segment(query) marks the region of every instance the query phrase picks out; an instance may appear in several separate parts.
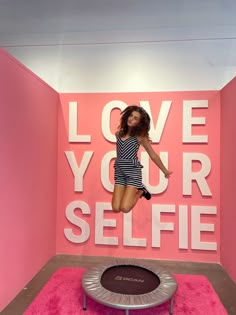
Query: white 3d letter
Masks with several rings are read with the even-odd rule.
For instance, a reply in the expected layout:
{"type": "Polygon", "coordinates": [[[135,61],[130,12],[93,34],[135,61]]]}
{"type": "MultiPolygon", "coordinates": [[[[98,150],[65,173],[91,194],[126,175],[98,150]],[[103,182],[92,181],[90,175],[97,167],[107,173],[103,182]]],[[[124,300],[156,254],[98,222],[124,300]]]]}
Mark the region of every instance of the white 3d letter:
{"type": "Polygon", "coordinates": [[[107,210],[111,211],[111,204],[109,203],[97,203],[96,206],[96,212],[95,231],[95,244],[110,245],[118,245],[118,238],[116,237],[106,237],[103,235],[104,229],[104,227],[116,227],[116,220],[110,219],[104,219],[104,212],[107,210]]]}
{"type": "Polygon", "coordinates": [[[187,101],[183,101],[183,143],[207,143],[208,141],[208,136],[206,135],[192,135],[192,125],[205,125],[205,121],[206,121],[205,117],[192,117],[192,108],[208,108],[208,101],[206,100],[189,100],[187,101]]]}
{"type": "Polygon", "coordinates": [[[122,243],[126,246],[133,246],[142,247],[146,247],[147,241],[146,243],[146,239],[138,238],[133,238],[132,235],[132,211],[130,211],[130,212],[123,215],[124,228],[123,229],[123,236],[124,242],[122,243]]]}
{"type": "Polygon", "coordinates": [[[152,247],[156,247],[160,248],[161,244],[160,238],[161,234],[161,230],[172,231],[174,230],[174,225],[173,223],[163,222],[162,224],[161,219],[161,213],[167,212],[170,213],[175,213],[175,205],[161,205],[153,204],[152,207],[152,247]]]}
{"type": "Polygon", "coordinates": [[[149,102],[147,101],[140,101],[140,105],[145,109],[150,116],[151,120],[150,125],[150,139],[151,137],[153,143],[159,143],[165,126],[166,122],[170,109],[172,102],[173,101],[164,101],[162,102],[158,118],[157,123],[155,128],[154,125],[151,111],[149,102]]]}
{"type": "Polygon", "coordinates": [[[209,159],[205,154],[197,153],[183,153],[183,195],[191,195],[192,193],[192,181],[195,180],[203,196],[212,196],[212,194],[206,180],[206,178],[210,172],[211,168],[211,163],[209,159]],[[201,171],[197,172],[192,172],[192,161],[200,161],[202,165],[201,171]]]}
{"type": "Polygon", "coordinates": [[[111,133],[110,128],[110,117],[111,111],[115,108],[117,108],[121,110],[122,112],[127,106],[127,104],[121,101],[115,100],[112,101],[107,103],[103,109],[102,114],[102,132],[104,136],[108,141],[112,142],[116,142],[116,138],[114,134],[111,133]]]}
{"type": "Polygon", "coordinates": [[[78,125],[78,121],[77,117],[78,113],[78,106],[77,102],[69,102],[69,142],[91,142],[91,136],[89,135],[78,135],[77,133],[78,125]]]}
{"type": "MultiPolygon", "coordinates": [[[[149,183],[149,176],[150,172],[149,169],[149,165],[150,159],[147,153],[148,152],[142,152],[141,155],[141,163],[144,167],[142,170],[143,177],[143,181],[147,187],[151,194],[159,194],[165,191],[168,185],[168,181],[165,177],[162,171],[157,168],[159,167],[156,167],[156,172],[159,172],[159,183],[155,186],[151,186],[149,183]]],[[[160,152],[160,157],[166,167],[168,168],[168,152],[160,152]]]]}
{"type": "Polygon", "coordinates": [[[90,214],[90,210],[88,204],[82,201],[73,201],[67,206],[65,215],[69,222],[70,222],[81,229],[81,234],[79,235],[75,235],[72,230],[72,228],[66,228],[64,229],[64,233],[67,239],[72,242],[75,243],[82,243],[88,240],[88,239],[90,235],[90,229],[89,224],[85,221],[77,217],[74,212],[77,208],[81,209],[83,214],[90,214]]]}
{"type": "Polygon", "coordinates": [[[191,247],[192,249],[201,250],[210,250],[214,251],[217,250],[217,243],[215,242],[201,242],[200,237],[200,232],[203,231],[210,232],[214,232],[214,224],[202,224],[200,221],[200,215],[203,214],[209,214],[216,215],[216,207],[214,206],[192,206],[191,211],[191,230],[192,228],[191,237],[191,247]]]}
{"type": "Polygon", "coordinates": [[[83,157],[79,168],[73,151],[65,151],[66,156],[69,164],[71,168],[72,172],[74,176],[74,191],[77,192],[82,192],[83,190],[83,177],[91,159],[93,152],[92,151],[88,151],[84,152],[83,157]]]}
{"type": "Polygon", "coordinates": [[[114,188],[114,185],[111,183],[110,178],[110,166],[111,160],[115,158],[116,156],[116,151],[109,151],[111,152],[107,152],[104,156],[101,163],[101,181],[103,186],[107,191],[112,192],[114,188]]]}

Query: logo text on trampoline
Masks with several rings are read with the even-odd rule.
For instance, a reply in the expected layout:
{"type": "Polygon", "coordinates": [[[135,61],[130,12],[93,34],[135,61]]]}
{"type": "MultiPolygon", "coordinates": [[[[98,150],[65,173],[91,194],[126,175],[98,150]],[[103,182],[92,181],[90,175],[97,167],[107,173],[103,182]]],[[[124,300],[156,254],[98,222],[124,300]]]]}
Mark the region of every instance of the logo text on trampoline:
{"type": "Polygon", "coordinates": [[[145,281],[141,279],[129,278],[118,276],[117,277],[116,275],[115,280],[123,281],[121,280],[125,281],[138,282],[143,282],[145,281]]]}

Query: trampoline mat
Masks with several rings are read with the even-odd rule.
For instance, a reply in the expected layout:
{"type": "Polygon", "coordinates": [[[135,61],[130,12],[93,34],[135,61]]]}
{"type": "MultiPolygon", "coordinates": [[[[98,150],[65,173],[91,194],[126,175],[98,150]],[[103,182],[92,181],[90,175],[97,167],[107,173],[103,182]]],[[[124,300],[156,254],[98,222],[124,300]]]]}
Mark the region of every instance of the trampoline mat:
{"type": "Polygon", "coordinates": [[[113,266],[109,268],[104,271],[101,277],[101,285],[106,289],[112,292],[117,293],[131,295],[139,295],[148,293],[156,289],[160,285],[160,280],[158,276],[154,273],[146,268],[132,265],[119,265],[117,266],[113,266]]]}

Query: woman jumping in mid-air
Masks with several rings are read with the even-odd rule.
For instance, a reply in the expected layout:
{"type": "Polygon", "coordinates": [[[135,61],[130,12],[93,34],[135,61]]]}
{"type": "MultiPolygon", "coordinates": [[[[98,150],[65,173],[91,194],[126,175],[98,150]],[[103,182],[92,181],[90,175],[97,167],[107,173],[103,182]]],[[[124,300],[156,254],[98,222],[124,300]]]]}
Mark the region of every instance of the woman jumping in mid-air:
{"type": "Polygon", "coordinates": [[[121,114],[120,124],[116,135],[117,141],[116,145],[117,149],[117,157],[114,164],[115,172],[114,176],[115,180],[114,190],[112,200],[112,208],[114,212],[119,212],[121,211],[125,213],[131,211],[141,196],[148,200],[151,199],[151,195],[142,183],[142,166],[138,160],[137,153],[141,144],[144,147],[152,161],[158,166],[167,178],[172,174],[164,165],[160,158],[154,151],[150,143],[149,133],[150,127],[150,118],[147,112],[141,107],[133,105],[135,106],[128,106],[121,114]]]}

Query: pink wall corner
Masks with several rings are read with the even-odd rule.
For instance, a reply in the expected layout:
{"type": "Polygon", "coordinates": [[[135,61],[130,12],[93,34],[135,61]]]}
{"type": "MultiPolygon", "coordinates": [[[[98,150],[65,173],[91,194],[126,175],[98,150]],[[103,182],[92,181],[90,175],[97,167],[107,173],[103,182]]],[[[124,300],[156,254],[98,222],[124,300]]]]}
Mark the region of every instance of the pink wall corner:
{"type": "Polygon", "coordinates": [[[0,49],[0,141],[1,145],[0,164],[0,247],[1,254],[0,267],[0,311],[10,302],[55,253],[56,217],[57,152],[57,120],[59,97],[58,93],[47,85],[30,71],[2,49],[0,49]]]}
{"type": "Polygon", "coordinates": [[[236,108],[235,104],[236,100],[236,77],[226,85],[221,91],[221,263],[233,280],[236,282],[236,252],[235,248],[236,240],[235,226],[236,218],[236,198],[235,189],[236,167],[235,169],[236,153],[235,141],[236,127],[235,121],[236,113],[236,108]]]}

